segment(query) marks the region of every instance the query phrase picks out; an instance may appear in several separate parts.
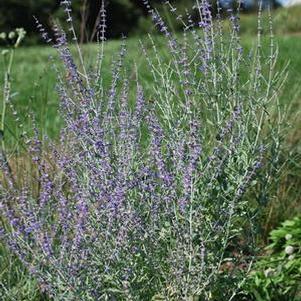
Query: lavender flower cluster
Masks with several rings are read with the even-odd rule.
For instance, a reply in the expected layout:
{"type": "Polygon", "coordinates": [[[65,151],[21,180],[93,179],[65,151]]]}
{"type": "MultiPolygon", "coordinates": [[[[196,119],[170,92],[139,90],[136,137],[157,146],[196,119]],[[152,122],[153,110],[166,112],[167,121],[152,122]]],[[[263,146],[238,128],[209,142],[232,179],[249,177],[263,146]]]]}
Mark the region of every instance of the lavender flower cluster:
{"type": "MultiPolygon", "coordinates": [[[[163,19],[147,0],[143,0],[155,24],[165,36],[168,53],[164,58],[150,36],[150,50],[141,42],[141,48],[153,78],[152,89],[144,89],[137,70],[135,79],[127,75],[125,39],[112,65],[111,83],[105,86],[103,76],[109,72],[102,67],[106,15],[103,4],[99,29],[100,48],[96,70],[89,75],[80,55],[80,66],[76,65],[68,45],[66,33],[58,26],[54,27],[54,43],[68,76],[58,73],[58,91],[61,101],[60,110],[65,122],[59,145],[48,141],[46,152],[38,132],[27,142],[35,178],[35,185],[28,179],[16,183],[4,169],[5,176],[1,184],[0,206],[3,219],[0,237],[11,251],[17,255],[45,292],[55,300],[190,300],[212,300],[218,283],[227,283],[228,287],[223,296],[231,301],[237,293],[242,279],[239,275],[245,269],[227,270],[224,264],[230,259],[236,267],[247,266],[253,260],[239,251],[231,253],[231,245],[249,222],[252,209],[245,196],[264,162],[270,142],[263,137],[265,114],[271,101],[275,96],[272,78],[265,79],[264,68],[257,68],[262,61],[259,46],[250,60],[244,53],[240,44],[237,12],[228,11],[232,25],[230,40],[225,38],[220,16],[214,22],[208,0],[196,1],[194,8],[200,15],[196,23],[189,12],[186,16],[177,15],[177,9],[167,0],[165,4],[184,26],[183,38],[177,39],[169,30],[163,19]],[[248,62],[252,62],[258,60],[246,80],[238,75],[248,62]],[[134,89],[137,93],[134,101],[131,96],[134,89]],[[151,103],[149,94],[156,101],[151,103]]],[[[61,1],[68,23],[72,24],[71,1],[61,1]]],[[[36,23],[47,43],[52,41],[41,24],[36,23]]],[[[72,40],[77,41],[74,27],[70,25],[72,40]]],[[[270,56],[268,66],[274,66],[274,56],[270,56]]]]}

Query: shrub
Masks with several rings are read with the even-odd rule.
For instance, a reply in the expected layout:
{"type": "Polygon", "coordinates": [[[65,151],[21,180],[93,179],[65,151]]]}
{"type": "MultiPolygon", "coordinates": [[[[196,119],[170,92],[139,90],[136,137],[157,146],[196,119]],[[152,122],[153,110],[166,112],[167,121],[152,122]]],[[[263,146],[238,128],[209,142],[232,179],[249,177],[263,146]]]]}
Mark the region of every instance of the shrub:
{"type": "MultiPolygon", "coordinates": [[[[228,11],[231,24],[229,37],[224,36],[220,19],[213,23],[209,3],[196,1],[194,8],[200,15],[196,25],[190,16],[175,16],[183,23],[184,29],[181,39],[173,36],[159,14],[144,0],[145,5],[158,29],[166,38],[166,54],[159,53],[151,36],[149,48],[141,41],[140,48],[148,63],[152,81],[144,88],[138,71],[129,76],[124,64],[127,50],[125,40],[112,63],[111,82],[107,82],[103,65],[106,14],[103,5],[98,35],[99,51],[95,70],[87,73],[78,43],[79,67],[75,63],[68,45],[66,35],[59,26],[54,26],[54,46],[58,51],[65,69],[61,74],[58,66],[58,91],[61,101],[61,113],[65,122],[59,145],[40,137],[37,130],[25,142],[33,166],[17,179],[7,161],[3,163],[0,202],[4,219],[1,239],[20,259],[47,294],[57,300],[217,300],[221,298],[231,300],[239,293],[253,259],[254,225],[258,205],[249,201],[248,195],[255,189],[259,200],[266,196],[280,149],[280,128],[281,118],[277,98],[282,73],[274,73],[276,51],[272,38],[268,56],[264,56],[261,46],[260,27],[256,48],[248,55],[240,45],[238,12],[228,11]],[[250,71],[246,76],[239,76],[245,67],[250,71]]],[[[77,41],[70,13],[70,1],[60,1],[66,12],[72,40],[77,41]]],[[[37,25],[44,39],[50,43],[51,39],[38,20],[37,25]]],[[[176,9],[167,1],[168,8],[176,15],[176,9]]]]}

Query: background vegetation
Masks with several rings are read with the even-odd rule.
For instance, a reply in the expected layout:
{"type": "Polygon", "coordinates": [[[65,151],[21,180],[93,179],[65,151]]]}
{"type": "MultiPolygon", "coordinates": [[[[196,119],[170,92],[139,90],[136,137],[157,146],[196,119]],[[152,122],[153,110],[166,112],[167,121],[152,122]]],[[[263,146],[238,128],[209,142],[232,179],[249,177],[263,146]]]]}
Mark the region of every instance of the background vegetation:
{"type": "MultiPolygon", "coordinates": [[[[45,0],[38,1],[26,0],[12,0],[8,1],[1,1],[0,6],[0,28],[3,30],[10,30],[16,27],[24,27],[28,34],[26,44],[33,44],[40,40],[33,17],[37,16],[42,23],[51,26],[53,20],[62,20],[63,13],[59,3],[61,1],[45,0]]],[[[108,11],[107,30],[107,38],[118,38],[123,34],[133,33],[139,31],[145,31],[148,23],[146,20],[147,13],[142,2],[138,0],[115,0],[106,2],[106,10],[108,11]]],[[[93,31],[100,7],[101,1],[88,1],[76,0],[72,2],[73,14],[75,17],[77,30],[81,33],[80,41],[85,41],[87,37],[90,37],[93,31]]],[[[182,1],[176,1],[184,3],[190,8],[191,0],[182,1]]],[[[151,1],[155,4],[161,1],[151,1]]]]}
{"type": "MultiPolygon", "coordinates": [[[[59,4],[59,0],[41,0],[37,1],[29,0],[10,0],[0,2],[0,27],[2,31],[7,31],[17,27],[23,27],[28,33],[25,44],[34,44],[41,41],[34,21],[33,16],[37,16],[42,23],[50,27],[54,20],[62,22],[64,14],[59,4]]],[[[148,33],[151,22],[142,1],[138,0],[111,0],[106,2],[106,10],[108,11],[107,30],[107,38],[120,38],[122,34],[129,35],[135,35],[144,33],[148,33]]],[[[86,42],[95,37],[95,22],[97,18],[100,6],[100,1],[83,0],[73,0],[72,5],[75,18],[75,25],[80,35],[81,42],[86,42]]],[[[169,2],[176,3],[179,14],[185,14],[186,9],[192,7],[194,0],[172,0],[169,2]]],[[[151,2],[160,12],[163,16],[167,16],[168,12],[164,6],[158,5],[164,1],[156,0],[152,0],[151,2]]],[[[180,27],[180,23],[175,21],[174,18],[167,18],[168,21],[174,30],[180,27]]],[[[274,7],[279,6],[276,0],[264,0],[265,5],[269,4],[274,7]]],[[[256,11],[257,5],[252,6],[248,5],[248,11],[256,11]]],[[[223,0],[219,2],[225,6],[229,6],[230,1],[223,0]]],[[[292,30],[296,30],[296,19],[295,22],[291,22],[292,30]]],[[[244,24],[249,27],[249,23],[253,23],[254,17],[244,24]]],[[[216,10],[216,6],[213,2],[213,14],[216,10]]],[[[284,18],[279,21],[283,24],[284,18]]],[[[243,1],[247,4],[251,1],[243,1]]]]}

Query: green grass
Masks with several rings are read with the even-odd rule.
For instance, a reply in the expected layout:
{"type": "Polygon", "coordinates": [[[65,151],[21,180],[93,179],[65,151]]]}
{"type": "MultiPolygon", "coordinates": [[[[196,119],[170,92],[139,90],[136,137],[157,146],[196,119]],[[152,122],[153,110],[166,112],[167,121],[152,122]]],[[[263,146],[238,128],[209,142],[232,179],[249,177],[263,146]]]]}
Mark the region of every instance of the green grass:
{"type": "MultiPolygon", "coordinates": [[[[55,61],[57,61],[57,55],[55,50],[49,47],[41,46],[17,49],[12,71],[12,100],[17,111],[21,114],[20,118],[26,128],[32,128],[30,120],[26,116],[29,110],[35,113],[40,128],[46,134],[53,138],[57,137],[59,129],[61,125],[61,121],[57,113],[58,109],[58,98],[55,89],[55,85],[56,77],[49,56],[53,56],[55,61]]],[[[281,101],[287,106],[291,106],[293,112],[297,107],[300,102],[295,96],[301,95],[297,91],[301,85],[301,57],[300,53],[301,45],[301,6],[283,9],[278,9],[273,12],[273,27],[276,34],[276,41],[279,47],[278,71],[282,68],[289,62],[289,74],[281,101]],[[290,33],[285,36],[284,33],[290,33]]],[[[241,22],[242,42],[248,51],[256,38],[255,35],[257,31],[257,19],[255,14],[241,14],[241,22]]],[[[128,39],[127,43],[129,51],[128,53],[127,66],[130,73],[135,71],[134,61],[137,65],[146,64],[138,45],[138,37],[128,39]]],[[[106,49],[105,65],[108,69],[113,54],[117,52],[120,44],[120,41],[112,41],[107,44],[106,49]]],[[[88,45],[83,48],[86,62],[92,66],[95,62],[95,57],[97,50],[97,46],[93,45],[88,45]]],[[[150,80],[151,76],[146,65],[140,68],[140,77],[146,85],[150,80]]],[[[263,34],[268,34],[269,29],[267,12],[264,12],[262,19],[263,34]]],[[[15,132],[16,122],[10,117],[6,120],[8,130],[15,132]]],[[[159,46],[164,44],[164,39],[158,36],[154,38],[162,55],[163,48],[159,46]]],[[[4,66],[1,58],[0,63],[0,87],[3,87],[3,80],[4,66]]],[[[10,139],[9,144],[14,142],[10,139]]]]}
{"type": "MultiPolygon", "coordinates": [[[[55,89],[55,73],[52,67],[52,63],[48,59],[50,55],[56,57],[56,53],[53,48],[39,46],[35,47],[21,48],[16,51],[15,56],[12,73],[12,100],[18,112],[26,112],[29,108],[35,112],[41,123],[41,128],[51,137],[55,137],[58,133],[58,129],[60,124],[60,120],[57,114],[58,104],[58,98],[55,89]]],[[[289,74],[286,82],[282,99],[287,105],[291,105],[295,100],[296,90],[301,81],[301,58],[300,54],[301,44],[301,36],[286,35],[288,36],[276,36],[276,42],[279,47],[279,51],[278,68],[279,70],[289,63],[289,74]]],[[[143,64],[140,53],[138,45],[138,39],[128,39],[128,50],[129,48],[127,63],[129,72],[135,72],[134,59],[138,65],[143,64]]],[[[117,53],[120,41],[113,41],[108,43],[106,50],[105,66],[109,66],[111,59],[111,53],[117,53]]],[[[84,47],[84,53],[88,63],[92,65],[97,51],[97,46],[93,45],[88,45],[84,47]]],[[[145,83],[151,78],[147,66],[141,66],[140,71],[140,77],[145,83]]],[[[241,40],[247,49],[251,47],[256,38],[254,36],[244,35],[241,40]]],[[[10,118],[6,121],[11,128],[14,123],[10,118]]],[[[1,65],[0,74],[4,74],[3,65],[1,65]]],[[[157,40],[162,43],[162,38],[158,37],[157,40]]]]}
{"type": "MultiPolygon", "coordinates": [[[[273,29],[274,33],[279,34],[301,34],[301,22],[300,18],[301,14],[301,6],[293,6],[286,8],[279,8],[272,12],[273,24],[273,29]]],[[[241,31],[246,34],[257,34],[257,22],[256,13],[252,14],[241,14],[241,31]]],[[[264,11],[262,21],[263,33],[266,33],[270,30],[268,25],[269,21],[268,12],[264,11]]]]}
{"type": "MultiPolygon", "coordinates": [[[[301,184],[300,173],[301,169],[300,165],[301,149],[300,141],[301,137],[301,129],[298,123],[301,101],[300,89],[301,85],[301,35],[280,35],[279,33],[287,32],[297,21],[296,31],[301,31],[301,25],[299,21],[301,14],[301,10],[276,10],[276,42],[279,48],[278,71],[289,63],[289,73],[281,97],[281,103],[288,114],[287,120],[291,127],[285,142],[287,146],[285,154],[289,162],[281,177],[279,186],[276,190],[275,200],[267,212],[266,232],[286,218],[294,215],[301,209],[300,190],[301,184]],[[284,20],[292,19],[291,23],[282,26],[285,15],[288,18],[284,20]]],[[[29,129],[32,125],[31,119],[27,117],[28,112],[33,111],[37,117],[37,123],[42,132],[55,139],[58,135],[62,123],[58,113],[58,99],[55,89],[55,73],[48,58],[51,54],[57,61],[55,50],[48,47],[35,47],[21,48],[16,51],[12,74],[12,99],[15,108],[18,112],[25,129],[29,129]]],[[[45,300],[38,292],[35,282],[29,278],[27,273],[19,262],[0,244],[0,300],[6,301],[36,301],[45,300]]],[[[152,76],[145,65],[139,49],[137,38],[131,38],[127,43],[129,51],[126,65],[130,74],[134,72],[135,68],[134,61],[141,67],[139,77],[147,86],[152,76]]],[[[256,38],[252,33],[256,27],[256,21],[253,16],[242,16],[242,28],[245,33],[242,37],[242,44],[249,50],[256,38]]],[[[106,49],[105,69],[109,68],[112,55],[117,52],[120,45],[120,41],[112,41],[107,44],[106,49]]],[[[97,49],[96,45],[88,45],[83,48],[85,59],[92,67],[97,49]]],[[[16,131],[16,124],[10,113],[6,121],[7,129],[20,134],[20,130],[16,131]]],[[[18,137],[14,138],[10,137],[7,142],[13,150],[18,144],[18,137]]],[[[156,37],[158,48],[163,56],[163,51],[160,47],[163,43],[163,37],[156,37]]],[[[0,76],[4,73],[3,65],[0,65],[0,76]]],[[[0,88],[4,79],[0,78],[0,88]]]]}
{"type": "MultiPolygon", "coordinates": [[[[20,122],[24,124],[25,130],[32,127],[31,118],[26,117],[31,110],[36,117],[38,125],[42,132],[52,138],[57,138],[59,129],[62,124],[58,113],[58,97],[55,88],[56,76],[52,67],[52,63],[49,59],[50,54],[57,60],[57,54],[53,48],[39,46],[35,47],[21,48],[16,51],[15,56],[12,73],[12,102],[15,108],[19,113],[20,122]]],[[[300,94],[298,90],[301,85],[301,57],[298,50],[301,49],[301,36],[296,36],[288,35],[286,36],[276,36],[276,42],[279,47],[278,70],[281,70],[285,65],[289,63],[289,74],[281,98],[281,103],[290,108],[290,112],[295,112],[300,102],[298,98],[300,94]]],[[[139,77],[147,86],[151,79],[151,75],[138,47],[138,39],[128,39],[128,50],[127,66],[129,74],[134,73],[135,69],[134,61],[140,66],[139,77]]],[[[106,47],[105,69],[110,68],[110,62],[114,53],[118,51],[120,41],[111,41],[106,47]]],[[[92,65],[97,51],[97,45],[88,45],[84,47],[84,55],[89,65],[92,65]]],[[[16,123],[10,111],[6,120],[6,130],[20,134],[16,127],[16,123]]],[[[248,51],[254,43],[256,38],[254,36],[244,35],[242,41],[248,51]]],[[[6,143],[12,147],[18,143],[18,137],[9,136],[6,143]]],[[[163,41],[161,37],[156,37],[157,43],[162,45],[163,41]]],[[[3,71],[3,66],[1,66],[0,75],[3,71]]]]}
{"type": "Polygon", "coordinates": [[[30,279],[27,273],[22,266],[18,259],[13,256],[0,244],[0,300],[15,301],[31,301],[40,300],[38,301],[46,300],[42,295],[37,288],[36,282],[32,279],[30,279]]]}

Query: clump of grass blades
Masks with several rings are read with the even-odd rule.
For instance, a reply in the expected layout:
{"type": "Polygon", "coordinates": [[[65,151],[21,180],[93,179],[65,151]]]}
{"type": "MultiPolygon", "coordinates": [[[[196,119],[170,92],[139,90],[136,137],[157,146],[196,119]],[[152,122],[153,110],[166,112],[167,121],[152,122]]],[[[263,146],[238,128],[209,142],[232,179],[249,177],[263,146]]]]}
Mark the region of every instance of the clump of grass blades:
{"type": "MultiPolygon", "coordinates": [[[[53,42],[38,20],[37,25],[44,39],[57,49],[65,69],[62,74],[57,68],[57,89],[60,99],[60,112],[65,123],[61,133],[59,146],[40,136],[37,129],[25,142],[31,162],[30,178],[26,171],[16,179],[12,168],[3,165],[0,202],[3,218],[1,238],[12,252],[16,254],[49,297],[58,300],[206,300],[222,297],[232,301],[237,296],[254,259],[255,219],[260,203],[250,202],[246,196],[254,191],[266,200],[272,175],[276,172],[279,159],[282,117],[277,102],[283,74],[274,72],[277,52],[272,35],[269,56],[264,58],[261,43],[261,18],[259,9],[257,45],[250,54],[245,52],[240,43],[238,10],[228,12],[231,25],[229,37],[225,37],[220,17],[213,23],[209,3],[196,1],[195,8],[200,16],[196,23],[190,15],[177,17],[184,25],[183,38],[178,40],[170,31],[159,14],[144,0],[145,5],[155,24],[166,39],[166,57],[160,56],[155,43],[150,35],[151,48],[140,45],[153,79],[148,86],[152,101],[146,99],[138,68],[130,77],[124,63],[127,51],[125,38],[112,64],[111,82],[104,81],[103,57],[104,53],[106,11],[102,5],[99,29],[99,52],[95,70],[87,72],[72,23],[70,1],[60,1],[67,15],[71,37],[77,46],[80,65],[76,65],[70,51],[66,33],[55,24],[53,42]],[[247,67],[250,71],[247,77],[240,77],[241,69],[247,67]],[[133,89],[137,92],[134,100],[131,93],[133,89]],[[42,151],[47,144],[47,152],[42,151]]],[[[176,8],[166,1],[172,13],[176,13],[176,8]]]]}

